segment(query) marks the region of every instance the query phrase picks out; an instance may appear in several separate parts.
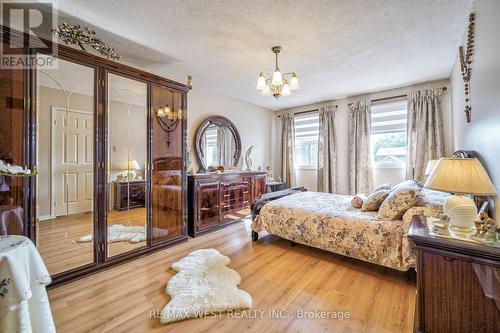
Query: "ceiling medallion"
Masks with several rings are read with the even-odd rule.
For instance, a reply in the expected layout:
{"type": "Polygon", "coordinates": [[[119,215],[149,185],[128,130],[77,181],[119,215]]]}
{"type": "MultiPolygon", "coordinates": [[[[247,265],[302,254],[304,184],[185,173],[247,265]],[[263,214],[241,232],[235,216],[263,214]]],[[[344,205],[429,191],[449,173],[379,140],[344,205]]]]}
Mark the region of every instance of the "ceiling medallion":
{"type": "Polygon", "coordinates": [[[291,96],[291,90],[295,90],[300,88],[297,76],[295,72],[282,73],[279,68],[278,63],[278,55],[282,49],[281,46],[273,46],[271,49],[274,54],[275,52],[275,70],[273,74],[270,74],[261,72],[259,76],[256,89],[261,91],[261,96],[268,96],[273,95],[277,99],[281,96],[291,96]],[[290,80],[289,82],[285,76],[290,75],[290,80]]]}

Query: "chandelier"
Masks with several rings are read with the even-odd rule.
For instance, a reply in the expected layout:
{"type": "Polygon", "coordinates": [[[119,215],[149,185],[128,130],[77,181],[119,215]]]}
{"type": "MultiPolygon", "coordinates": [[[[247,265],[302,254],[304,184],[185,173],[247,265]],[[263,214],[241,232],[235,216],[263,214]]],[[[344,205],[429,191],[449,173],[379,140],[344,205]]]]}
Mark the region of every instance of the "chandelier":
{"type": "Polygon", "coordinates": [[[170,90],[172,98],[170,105],[166,104],[165,106],[162,106],[155,111],[155,115],[158,122],[160,126],[167,134],[167,145],[169,148],[171,141],[171,133],[176,130],[179,123],[182,119],[182,108],[176,108],[174,102],[174,92],[170,90]]]}
{"type": "Polygon", "coordinates": [[[256,89],[261,91],[261,96],[268,96],[273,95],[277,99],[281,96],[291,96],[291,90],[295,90],[300,88],[297,76],[295,72],[283,73],[280,70],[278,64],[278,55],[282,49],[281,46],[273,46],[271,49],[274,54],[275,52],[275,70],[272,75],[265,73],[261,72],[258,78],[257,85],[256,89]],[[288,75],[290,75],[290,81],[286,80],[288,75]]]}

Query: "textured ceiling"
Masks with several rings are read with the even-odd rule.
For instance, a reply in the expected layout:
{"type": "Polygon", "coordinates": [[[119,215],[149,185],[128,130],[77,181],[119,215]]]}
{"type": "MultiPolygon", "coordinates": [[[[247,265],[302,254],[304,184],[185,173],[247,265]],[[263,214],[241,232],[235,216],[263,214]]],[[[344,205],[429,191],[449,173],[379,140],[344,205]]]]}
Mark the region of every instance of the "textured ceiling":
{"type": "Polygon", "coordinates": [[[65,14],[83,19],[96,28],[106,42],[114,46],[126,62],[134,63],[156,73],[184,82],[187,74],[193,75],[194,83],[201,82],[230,96],[271,109],[285,108],[448,77],[467,23],[467,16],[474,0],[463,0],[309,1],[265,1],[261,0],[205,1],[198,0],[170,1],[153,0],[145,1],[123,0],[92,1],[60,0],[59,7],[65,14]],[[273,71],[272,45],[281,45],[280,67],[284,72],[297,71],[302,89],[277,101],[270,97],[262,97],[255,89],[257,75],[261,71],[273,71]]]}

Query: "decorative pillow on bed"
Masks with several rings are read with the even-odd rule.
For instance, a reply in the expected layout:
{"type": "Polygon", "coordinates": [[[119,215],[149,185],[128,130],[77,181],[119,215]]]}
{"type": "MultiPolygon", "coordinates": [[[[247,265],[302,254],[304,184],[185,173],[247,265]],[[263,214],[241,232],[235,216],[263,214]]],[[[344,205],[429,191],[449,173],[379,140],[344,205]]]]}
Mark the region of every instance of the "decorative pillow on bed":
{"type": "Polygon", "coordinates": [[[357,209],[361,208],[363,204],[366,199],[366,195],[362,193],[358,193],[352,198],[351,203],[352,207],[357,209]]]}
{"type": "Polygon", "coordinates": [[[379,191],[382,190],[391,190],[391,184],[389,183],[385,183],[379,186],[373,191],[374,193],[379,191]]]}
{"type": "Polygon", "coordinates": [[[406,180],[396,185],[392,188],[392,192],[401,188],[406,188],[411,187],[420,190],[422,189],[422,184],[416,181],[412,180],[406,180]]]}
{"type": "Polygon", "coordinates": [[[369,196],[366,198],[362,204],[361,210],[364,211],[377,211],[383,202],[387,197],[391,191],[388,189],[383,189],[374,192],[369,196]]]}
{"type": "Polygon", "coordinates": [[[419,201],[417,202],[417,206],[428,207],[426,208],[431,208],[441,213],[443,212],[444,203],[447,197],[451,196],[451,194],[446,192],[436,191],[424,188],[423,187],[419,201]]]}
{"type": "Polygon", "coordinates": [[[420,188],[415,186],[411,184],[406,184],[406,186],[402,186],[402,184],[398,184],[397,188],[393,189],[384,201],[379,208],[378,217],[382,219],[396,220],[401,218],[406,211],[407,210],[415,205],[419,201],[420,197],[420,188]]]}

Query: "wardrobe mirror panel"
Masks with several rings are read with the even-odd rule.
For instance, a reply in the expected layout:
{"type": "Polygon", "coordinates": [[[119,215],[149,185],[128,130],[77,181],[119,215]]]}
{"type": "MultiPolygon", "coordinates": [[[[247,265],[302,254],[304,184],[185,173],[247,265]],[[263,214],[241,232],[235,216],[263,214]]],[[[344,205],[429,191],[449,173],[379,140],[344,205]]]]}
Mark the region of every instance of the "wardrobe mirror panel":
{"type": "MultiPolygon", "coordinates": [[[[0,159],[7,163],[20,166],[25,166],[26,164],[23,145],[25,132],[24,127],[25,116],[24,107],[25,78],[23,70],[19,69],[8,69],[0,67],[0,112],[1,116],[0,125],[0,159]]],[[[26,234],[24,216],[26,212],[23,206],[23,186],[27,186],[28,180],[22,177],[14,177],[0,174],[0,235],[21,235],[26,234]]],[[[14,48],[10,49],[7,43],[2,43],[1,48],[9,54],[21,54],[26,51],[21,48],[14,48]]]]}
{"type": "MultiPolygon", "coordinates": [[[[37,244],[40,253],[51,274],[59,273],[94,262],[94,157],[94,130],[95,110],[94,89],[95,69],[65,60],[59,59],[56,67],[49,69],[37,69],[36,112],[37,125],[36,152],[38,171],[36,178],[36,210],[37,244]]],[[[46,57],[40,53],[37,57],[46,57]]]]}
{"type": "Polygon", "coordinates": [[[146,246],[147,210],[147,175],[146,171],[147,151],[147,84],[142,82],[109,73],[108,78],[108,109],[107,114],[108,132],[108,171],[107,175],[108,191],[107,236],[108,249],[107,253],[109,257],[146,246]]]}
{"type": "Polygon", "coordinates": [[[152,99],[152,150],[152,220],[153,224],[152,237],[152,243],[156,244],[183,234],[182,211],[182,201],[183,191],[182,187],[183,173],[183,141],[182,130],[184,113],[183,94],[157,84],[153,84],[151,93],[152,99]]]}

